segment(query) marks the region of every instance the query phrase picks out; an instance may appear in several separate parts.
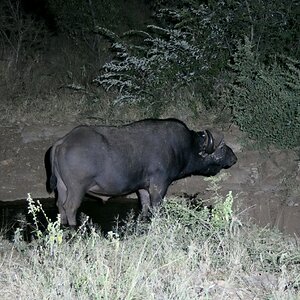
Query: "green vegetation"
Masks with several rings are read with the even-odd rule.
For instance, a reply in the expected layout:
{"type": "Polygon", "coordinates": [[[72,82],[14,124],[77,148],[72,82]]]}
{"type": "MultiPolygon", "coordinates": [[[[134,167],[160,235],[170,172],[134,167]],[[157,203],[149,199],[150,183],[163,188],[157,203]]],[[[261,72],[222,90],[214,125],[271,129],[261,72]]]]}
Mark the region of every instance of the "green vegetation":
{"type": "MultiPolygon", "coordinates": [[[[121,228],[117,227],[105,237],[87,222],[75,233],[60,230],[56,225],[59,219],[52,224],[49,220],[49,225],[43,233],[36,226],[33,232],[34,240],[28,244],[17,238],[11,243],[1,239],[0,257],[1,299],[11,299],[17,295],[22,299],[187,299],[297,299],[299,295],[299,262],[300,256],[299,241],[267,229],[241,223],[232,210],[232,194],[227,194],[227,199],[222,206],[223,197],[219,198],[219,204],[212,214],[206,208],[192,207],[183,199],[168,199],[160,210],[156,212],[150,224],[136,221],[129,215],[126,225],[121,228]]],[[[30,211],[34,216],[41,208],[35,205],[29,197],[30,211]]]]}
{"type": "Polygon", "coordinates": [[[46,118],[57,121],[94,119],[106,123],[124,122],[145,117],[160,117],[171,116],[183,119],[204,118],[209,114],[218,120],[234,122],[253,139],[257,140],[259,146],[273,145],[280,148],[299,146],[299,71],[299,36],[300,28],[297,20],[299,8],[294,0],[258,1],[204,1],[200,0],[170,1],[151,1],[147,3],[135,0],[125,1],[66,1],[48,0],[36,8],[21,1],[4,0],[0,7],[0,43],[3,49],[0,55],[0,90],[4,104],[0,109],[0,122],[14,122],[19,119],[40,121],[46,118]]]}
{"type": "Polygon", "coordinates": [[[234,120],[240,127],[244,131],[248,132],[249,136],[259,142],[257,148],[265,147],[272,144],[279,148],[287,148],[298,147],[300,144],[300,66],[299,62],[290,58],[281,56],[273,57],[274,61],[268,66],[260,62],[254,54],[250,41],[246,39],[244,44],[239,44],[238,50],[234,56],[234,60],[230,67],[233,72],[232,81],[227,90],[222,93],[221,100],[226,105],[232,109],[232,115],[234,120]]]}
{"type": "Polygon", "coordinates": [[[201,49],[191,43],[193,35],[187,32],[182,32],[181,30],[164,28],[154,25],[148,25],[146,31],[130,31],[125,33],[121,37],[103,28],[97,28],[98,32],[109,38],[112,42],[112,48],[116,54],[116,59],[103,65],[103,73],[94,80],[107,90],[115,89],[116,93],[116,97],[115,102],[121,104],[128,102],[138,104],[141,110],[145,109],[150,112],[153,116],[159,116],[172,105],[177,106],[181,100],[179,96],[181,88],[187,89],[189,85],[193,85],[192,82],[197,81],[201,75],[201,68],[203,59],[201,49]]]}

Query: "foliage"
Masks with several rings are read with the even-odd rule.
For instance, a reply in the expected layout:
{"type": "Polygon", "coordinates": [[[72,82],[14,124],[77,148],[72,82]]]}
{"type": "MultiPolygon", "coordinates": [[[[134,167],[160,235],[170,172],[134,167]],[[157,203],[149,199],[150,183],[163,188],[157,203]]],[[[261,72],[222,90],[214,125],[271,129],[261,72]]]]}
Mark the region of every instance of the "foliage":
{"type": "Polygon", "coordinates": [[[58,30],[62,35],[52,39],[42,20],[32,16],[23,8],[27,5],[20,1],[5,0],[0,3],[0,40],[3,59],[0,79],[6,82],[1,87],[5,103],[2,108],[2,120],[19,120],[21,115],[35,110],[34,118],[47,112],[54,115],[60,109],[52,109],[65,104],[69,112],[85,118],[86,114],[101,111],[98,115],[103,116],[103,107],[107,107],[107,120],[126,113],[111,104],[111,95],[104,95],[102,90],[96,91],[89,83],[103,62],[111,57],[105,51],[106,45],[99,33],[110,37],[115,58],[105,64],[95,82],[116,93],[116,103],[138,103],[138,114],[132,109],[135,118],[147,116],[161,116],[171,105],[170,114],[175,107],[177,116],[197,115],[204,107],[219,111],[225,106],[231,108],[235,122],[253,138],[258,139],[258,145],[273,143],[280,147],[299,145],[299,108],[298,104],[299,66],[299,29],[297,2],[292,0],[258,1],[247,1],[158,0],[151,1],[151,7],[155,9],[156,20],[144,30],[142,24],[146,22],[146,14],[136,20],[135,12],[141,9],[139,0],[121,1],[70,1],[48,0],[47,15],[54,18],[58,30]],[[252,49],[245,54],[241,49],[241,41],[246,37],[252,49]],[[53,47],[41,54],[38,49],[51,38],[53,47]],[[62,94],[64,86],[77,92],[78,101],[74,104],[74,94],[62,94]],[[50,99],[45,93],[55,91],[53,104],[39,99],[50,99]],[[77,47],[68,40],[65,36],[72,36],[77,47]],[[127,28],[138,28],[120,35],[127,28]],[[57,51],[56,38],[61,48],[57,51]],[[228,72],[228,60],[232,64],[228,72]],[[32,95],[44,96],[36,99],[32,95]],[[232,85],[227,86],[228,79],[232,85]]]}
{"type": "Polygon", "coordinates": [[[153,25],[148,25],[146,31],[130,31],[125,33],[120,37],[106,29],[98,27],[98,32],[106,35],[112,42],[112,48],[115,53],[115,59],[107,63],[103,67],[103,73],[94,80],[108,90],[114,88],[117,92],[116,103],[128,102],[141,102],[145,104],[150,108],[153,107],[155,111],[159,111],[169,103],[175,101],[174,96],[175,92],[183,86],[189,85],[193,81],[198,80],[201,76],[202,70],[206,68],[206,64],[202,57],[202,53],[199,48],[193,45],[193,34],[188,31],[164,28],[153,25]]]}
{"type": "Polygon", "coordinates": [[[233,207],[233,198],[232,191],[230,191],[226,196],[224,202],[217,202],[214,206],[212,210],[212,216],[211,221],[214,226],[220,228],[225,226],[231,222],[229,221],[232,221],[233,210],[232,205],[233,207]]]}
{"type": "Polygon", "coordinates": [[[260,58],[264,60],[270,55],[272,56],[278,53],[293,56],[299,58],[300,54],[299,41],[298,34],[300,29],[298,19],[298,4],[292,0],[259,1],[261,0],[247,1],[242,0],[218,1],[212,0],[208,1],[198,0],[172,1],[173,2],[157,0],[155,7],[168,23],[172,22],[176,28],[189,27],[194,32],[197,42],[208,49],[212,50],[212,57],[221,59],[230,55],[234,52],[236,41],[243,39],[244,36],[248,36],[251,42],[256,45],[255,51],[260,54],[260,58]]]}
{"type": "Polygon", "coordinates": [[[233,72],[233,80],[228,90],[223,93],[223,100],[232,110],[234,121],[239,125],[241,129],[248,133],[250,137],[256,139],[259,146],[268,146],[272,144],[280,148],[298,147],[300,143],[300,62],[287,57],[281,56],[273,57],[273,62],[269,67],[259,62],[252,49],[252,44],[247,38],[244,44],[240,43],[237,52],[234,56],[234,61],[230,66],[233,72]]]}
{"type": "Polygon", "coordinates": [[[214,232],[218,232],[218,234],[223,234],[229,230],[237,230],[241,223],[233,217],[233,196],[231,190],[226,196],[224,200],[220,194],[215,201],[212,208],[205,206],[203,206],[201,202],[196,207],[189,204],[185,199],[175,198],[168,199],[163,208],[161,213],[171,220],[175,223],[179,223],[190,230],[202,228],[201,230],[201,234],[206,235],[210,235],[214,232]]]}
{"type": "Polygon", "coordinates": [[[222,188],[221,182],[230,175],[224,172],[223,172],[215,176],[205,178],[203,179],[209,183],[207,190],[212,192],[212,196],[210,197],[210,201],[213,202],[213,207],[211,211],[211,222],[215,227],[220,228],[226,228],[229,224],[232,231],[233,226],[241,225],[240,221],[235,218],[233,212],[233,203],[234,199],[233,196],[232,191],[229,191],[224,200],[224,198],[220,192],[221,186],[222,188]]]}
{"type": "MultiPolygon", "coordinates": [[[[46,214],[39,200],[34,201],[28,192],[27,200],[28,204],[28,214],[32,216],[33,222],[33,227],[31,231],[32,237],[41,247],[48,251],[50,255],[54,255],[58,247],[62,244],[63,240],[64,233],[61,227],[61,221],[59,213],[55,222],[51,221],[46,214]],[[42,215],[46,221],[47,227],[43,228],[42,224],[40,220],[42,215]]],[[[24,246],[22,244],[23,240],[21,235],[22,229],[17,228],[14,238],[15,245],[20,248],[24,246]]]]}
{"type": "Polygon", "coordinates": [[[221,181],[229,175],[226,173],[222,173],[216,176],[204,178],[208,183],[207,191],[211,191],[212,194],[209,199],[202,201],[196,201],[198,202],[196,206],[188,202],[184,199],[171,198],[164,204],[162,213],[172,218],[174,222],[180,222],[183,226],[187,226],[190,228],[196,228],[203,227],[201,232],[205,235],[217,231],[218,233],[225,232],[229,230],[236,230],[242,223],[234,217],[233,206],[234,197],[231,190],[225,197],[220,193],[221,185],[221,181]],[[202,204],[209,201],[210,206],[204,205],[202,204]]]}
{"type": "Polygon", "coordinates": [[[270,3],[259,1],[210,1],[206,4],[201,1],[189,1],[174,1],[170,2],[160,1],[153,1],[152,6],[156,8],[157,25],[148,26],[146,31],[130,31],[120,37],[103,28],[98,28],[97,32],[107,35],[113,42],[112,49],[116,55],[114,60],[104,65],[102,74],[96,78],[96,82],[108,89],[114,88],[117,93],[117,102],[122,104],[126,101],[135,102],[141,102],[141,107],[146,107],[158,113],[153,114],[157,116],[168,103],[176,104],[176,92],[182,87],[191,89],[196,96],[195,98],[208,108],[220,109],[215,96],[223,89],[226,76],[225,69],[229,60],[237,50],[237,42],[247,36],[255,47],[255,51],[261,61],[269,64],[273,55],[278,53],[291,54],[295,57],[300,56],[296,37],[300,26],[296,21],[295,5],[293,1],[288,2],[280,0],[270,3]],[[286,46],[282,48],[282,40],[286,46]]]}
{"type": "Polygon", "coordinates": [[[239,0],[229,1],[209,1],[195,0],[177,1],[175,0],[171,2],[158,0],[154,2],[156,8],[161,21],[166,25],[170,24],[176,29],[189,29],[193,34],[195,46],[199,47],[207,66],[207,71],[198,85],[196,91],[200,100],[204,103],[207,108],[212,108],[218,111],[222,108],[216,96],[223,88],[227,80],[227,74],[225,71],[228,61],[231,60],[237,49],[237,43],[247,36],[253,46],[253,51],[260,61],[266,63],[267,65],[272,63],[272,56],[280,54],[293,57],[300,59],[299,35],[300,27],[297,16],[299,7],[295,1],[291,0],[262,1],[258,0],[252,1],[243,1],[239,0]]]}

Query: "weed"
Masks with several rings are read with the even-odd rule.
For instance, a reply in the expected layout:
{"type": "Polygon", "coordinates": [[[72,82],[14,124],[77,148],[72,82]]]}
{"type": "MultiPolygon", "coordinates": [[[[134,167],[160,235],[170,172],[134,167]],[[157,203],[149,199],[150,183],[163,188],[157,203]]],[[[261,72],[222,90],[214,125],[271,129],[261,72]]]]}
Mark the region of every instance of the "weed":
{"type": "Polygon", "coordinates": [[[61,245],[63,241],[63,237],[64,233],[61,227],[61,219],[58,213],[57,218],[54,222],[49,219],[44,210],[39,200],[34,201],[28,192],[27,200],[28,204],[28,213],[32,216],[33,220],[33,228],[32,233],[34,238],[44,249],[48,251],[51,256],[55,255],[57,248],[61,245]],[[39,218],[40,218],[39,214],[40,212],[45,219],[47,224],[43,231],[41,228],[39,218]]]}

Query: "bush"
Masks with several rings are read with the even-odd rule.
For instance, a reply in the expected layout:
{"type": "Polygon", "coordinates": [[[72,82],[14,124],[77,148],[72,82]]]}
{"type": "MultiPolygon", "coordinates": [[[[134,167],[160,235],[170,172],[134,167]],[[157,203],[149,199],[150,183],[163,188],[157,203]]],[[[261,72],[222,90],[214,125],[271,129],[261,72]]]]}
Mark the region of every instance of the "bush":
{"type": "Polygon", "coordinates": [[[279,148],[290,148],[299,146],[300,142],[300,62],[288,57],[278,56],[273,56],[273,62],[269,67],[259,62],[253,51],[250,41],[246,39],[244,44],[240,43],[237,52],[234,56],[234,62],[229,66],[233,72],[232,82],[227,90],[225,90],[222,96],[222,100],[232,109],[233,119],[239,125],[241,129],[249,134],[249,137],[255,139],[260,147],[274,145],[279,148]]]}
{"type": "Polygon", "coordinates": [[[204,1],[200,0],[170,1],[160,1],[154,1],[156,9],[163,15],[166,22],[171,23],[177,28],[190,27],[195,34],[195,38],[200,45],[210,51],[210,57],[216,61],[210,63],[221,63],[224,67],[227,59],[235,50],[235,43],[246,35],[256,47],[255,51],[260,54],[260,58],[265,61],[268,57],[278,53],[288,55],[292,55],[299,58],[300,54],[300,50],[297,36],[300,29],[297,16],[298,12],[298,6],[294,0],[285,0],[263,1],[258,0],[248,1],[235,0],[227,1],[204,1]]]}
{"type": "Polygon", "coordinates": [[[140,107],[154,111],[153,116],[159,116],[169,104],[176,106],[185,102],[185,107],[189,106],[193,108],[196,115],[198,106],[220,110],[216,95],[223,89],[226,75],[225,70],[229,60],[237,50],[236,43],[245,36],[249,37],[251,44],[256,45],[253,50],[261,63],[272,64],[272,57],[278,54],[291,55],[298,58],[300,53],[296,38],[299,27],[296,21],[295,5],[293,1],[277,0],[271,3],[267,3],[260,1],[209,1],[206,5],[201,1],[188,0],[186,1],[153,1],[152,6],[156,12],[156,25],[151,25],[144,31],[131,31],[120,37],[102,28],[98,31],[109,35],[113,42],[112,48],[116,55],[114,60],[104,65],[102,74],[96,78],[96,82],[108,89],[116,89],[116,103],[130,102],[135,103],[141,103],[140,107]],[[186,97],[178,100],[178,92],[183,90],[193,93],[193,98],[186,97]]]}
{"type": "Polygon", "coordinates": [[[106,29],[98,27],[97,32],[106,35],[112,42],[112,49],[115,53],[115,59],[107,63],[103,67],[103,72],[94,81],[102,86],[107,90],[113,89],[116,93],[116,103],[122,103],[126,102],[135,103],[141,103],[154,113],[154,115],[159,115],[166,106],[175,101],[174,94],[183,86],[187,86],[200,77],[203,69],[206,69],[206,63],[203,59],[201,50],[193,44],[193,34],[188,31],[164,28],[153,25],[149,25],[146,31],[129,31],[120,36],[106,29]]]}

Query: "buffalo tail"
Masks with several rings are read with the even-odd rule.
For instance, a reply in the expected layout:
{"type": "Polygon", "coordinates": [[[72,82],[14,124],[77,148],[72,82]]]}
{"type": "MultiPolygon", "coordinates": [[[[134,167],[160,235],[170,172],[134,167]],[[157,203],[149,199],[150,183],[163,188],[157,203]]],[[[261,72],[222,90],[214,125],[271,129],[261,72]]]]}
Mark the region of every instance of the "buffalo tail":
{"type": "Polygon", "coordinates": [[[46,189],[49,194],[50,194],[56,189],[57,183],[57,179],[53,171],[53,160],[52,155],[53,157],[52,151],[52,147],[50,147],[47,151],[44,158],[44,162],[46,171],[47,178],[46,183],[46,189]]]}

